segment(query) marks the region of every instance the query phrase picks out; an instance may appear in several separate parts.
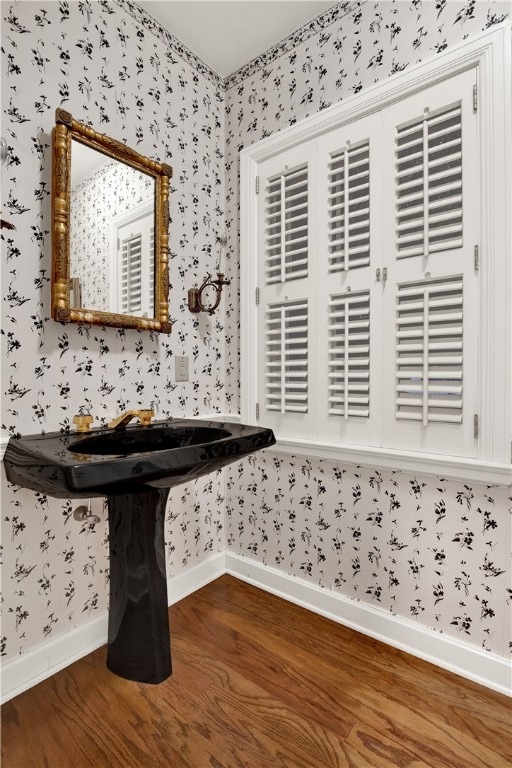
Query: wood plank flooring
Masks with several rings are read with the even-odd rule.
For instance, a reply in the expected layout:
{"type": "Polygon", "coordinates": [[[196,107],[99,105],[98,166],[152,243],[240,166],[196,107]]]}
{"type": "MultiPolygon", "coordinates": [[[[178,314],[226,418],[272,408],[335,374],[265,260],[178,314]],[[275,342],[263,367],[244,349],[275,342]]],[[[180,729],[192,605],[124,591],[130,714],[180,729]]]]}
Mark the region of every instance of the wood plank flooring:
{"type": "Polygon", "coordinates": [[[427,768],[509,768],[512,764],[512,713],[509,699],[307,611],[226,575],[170,608],[174,675],[160,686],[141,685],[117,678],[105,668],[106,648],[102,648],[2,706],[2,768],[427,768]]]}

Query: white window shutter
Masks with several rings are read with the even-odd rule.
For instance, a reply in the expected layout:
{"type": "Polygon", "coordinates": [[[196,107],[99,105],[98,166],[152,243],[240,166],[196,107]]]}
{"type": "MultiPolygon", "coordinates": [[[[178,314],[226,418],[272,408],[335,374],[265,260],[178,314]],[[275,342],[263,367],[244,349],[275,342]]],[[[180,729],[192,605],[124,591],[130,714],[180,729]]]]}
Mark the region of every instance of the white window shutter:
{"type": "Polygon", "coordinates": [[[475,74],[473,69],[425,90],[383,111],[383,144],[394,147],[394,152],[384,157],[383,180],[395,180],[384,190],[383,242],[393,244],[388,262],[387,283],[383,293],[383,324],[386,334],[383,345],[383,445],[387,447],[464,456],[477,456],[478,443],[474,436],[473,423],[478,407],[477,391],[478,377],[478,278],[474,269],[473,250],[478,241],[478,166],[477,119],[471,107],[475,74]]]}
{"type": "Polygon", "coordinates": [[[259,233],[260,419],[284,436],[430,453],[442,452],[463,456],[477,456],[478,444],[473,435],[473,420],[477,411],[478,315],[470,309],[478,305],[478,280],[473,267],[473,249],[478,237],[478,165],[477,122],[471,106],[475,71],[467,71],[397,103],[266,161],[260,165],[259,233]]]}
{"type": "Polygon", "coordinates": [[[380,154],[381,150],[380,115],[375,115],[354,122],[344,128],[327,134],[319,139],[319,255],[318,353],[321,361],[322,380],[321,417],[318,421],[318,433],[325,441],[370,445],[379,420],[378,388],[379,376],[372,376],[370,371],[378,368],[380,349],[380,287],[376,280],[376,271],[381,267],[380,216],[380,154]]]}
{"type": "Polygon", "coordinates": [[[508,71],[506,30],[499,28],[467,43],[361,93],[358,97],[311,116],[288,130],[269,136],[241,153],[242,411],[249,420],[256,413],[276,431],[281,449],[337,459],[350,456],[364,463],[380,456],[384,465],[439,472],[446,456],[447,476],[481,478],[508,478],[511,414],[507,396],[510,385],[510,284],[507,273],[510,234],[506,217],[511,185],[507,170],[506,117],[510,110],[510,92],[502,87],[508,71]],[[279,334],[284,307],[307,301],[307,413],[283,412],[283,381],[277,376],[278,399],[271,397],[267,378],[266,324],[279,308],[279,334]],[[369,315],[368,400],[358,404],[369,416],[351,415],[350,392],[345,392],[345,320],[348,299],[368,295],[369,315]],[[307,167],[307,276],[291,278],[286,274],[282,192],[287,175],[307,167]],[[346,187],[353,152],[368,146],[368,175],[346,187]],[[370,205],[351,208],[350,196],[355,189],[370,205]],[[267,409],[267,395],[278,402],[279,411],[267,409]],[[277,206],[266,211],[267,193],[277,206]]]}
{"type": "Polygon", "coordinates": [[[154,215],[152,211],[137,215],[131,220],[117,228],[117,240],[118,244],[117,265],[118,280],[117,293],[117,300],[118,312],[122,314],[146,317],[154,317],[154,289],[155,267],[154,230],[154,215]]]}
{"type": "Polygon", "coordinates": [[[154,233],[154,225],[151,225],[149,233],[149,243],[148,276],[148,293],[147,316],[151,318],[155,316],[155,261],[156,257],[154,233]]]}
{"type": "Polygon", "coordinates": [[[121,257],[121,289],[120,312],[123,314],[134,315],[141,315],[142,297],[142,238],[140,232],[134,235],[124,238],[120,241],[121,257]]]}
{"type": "Polygon", "coordinates": [[[260,166],[259,219],[258,237],[259,241],[259,356],[258,399],[260,407],[260,420],[273,427],[282,434],[299,436],[310,430],[316,419],[318,379],[317,350],[310,340],[316,338],[316,287],[317,275],[316,250],[311,247],[316,241],[316,222],[315,195],[310,192],[317,184],[316,156],[314,143],[290,150],[260,166]]]}

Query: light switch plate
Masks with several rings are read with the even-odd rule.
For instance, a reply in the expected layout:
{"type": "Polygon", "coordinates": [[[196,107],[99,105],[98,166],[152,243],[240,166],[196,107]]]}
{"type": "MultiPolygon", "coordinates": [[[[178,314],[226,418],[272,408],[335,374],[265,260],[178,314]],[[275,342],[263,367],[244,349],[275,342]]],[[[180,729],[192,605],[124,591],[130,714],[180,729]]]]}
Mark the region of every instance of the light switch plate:
{"type": "Polygon", "coordinates": [[[175,356],[175,382],[185,382],[189,381],[189,360],[188,356],[175,356]]]}

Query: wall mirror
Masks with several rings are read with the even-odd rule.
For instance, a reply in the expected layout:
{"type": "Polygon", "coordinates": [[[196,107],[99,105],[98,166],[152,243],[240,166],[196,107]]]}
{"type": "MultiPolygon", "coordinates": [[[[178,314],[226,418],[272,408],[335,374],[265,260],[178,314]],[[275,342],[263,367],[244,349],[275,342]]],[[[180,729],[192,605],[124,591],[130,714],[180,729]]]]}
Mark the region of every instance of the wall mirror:
{"type": "Polygon", "coordinates": [[[168,265],[169,184],[172,173],[170,166],[155,161],[76,120],[66,111],[57,108],[53,139],[52,207],[52,315],[56,321],[104,325],[168,333],[172,330],[168,315],[169,270],[168,265]]]}

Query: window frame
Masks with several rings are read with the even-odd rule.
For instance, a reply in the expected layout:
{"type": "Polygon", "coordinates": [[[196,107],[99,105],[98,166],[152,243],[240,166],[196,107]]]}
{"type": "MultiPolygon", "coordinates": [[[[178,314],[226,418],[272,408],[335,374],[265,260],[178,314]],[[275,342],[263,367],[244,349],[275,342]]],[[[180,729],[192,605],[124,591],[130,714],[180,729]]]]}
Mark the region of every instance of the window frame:
{"type": "Polygon", "coordinates": [[[511,448],[511,361],[512,357],[511,274],[512,221],[508,215],[511,203],[511,146],[509,128],[511,121],[511,24],[508,20],[427,61],[417,64],[243,150],[240,155],[241,187],[241,253],[240,262],[241,294],[241,419],[248,424],[257,420],[259,331],[256,292],[258,285],[258,198],[256,191],[259,163],[308,140],[364,117],[466,70],[476,67],[477,87],[477,113],[480,142],[479,170],[481,183],[480,192],[479,272],[481,303],[479,310],[481,376],[478,400],[479,433],[477,458],[470,458],[279,437],[275,451],[328,459],[437,475],[443,477],[509,485],[512,481],[511,448]]]}

